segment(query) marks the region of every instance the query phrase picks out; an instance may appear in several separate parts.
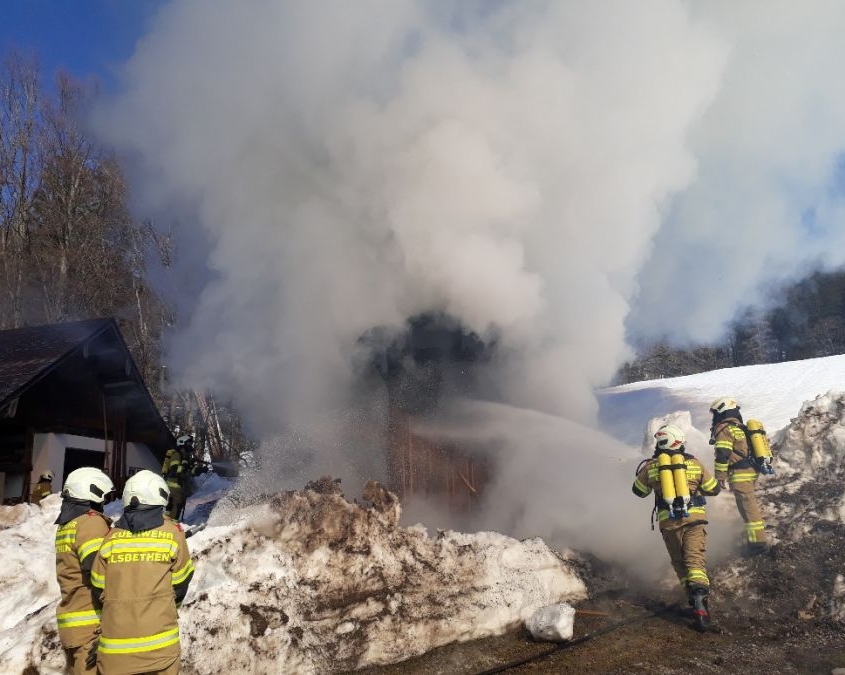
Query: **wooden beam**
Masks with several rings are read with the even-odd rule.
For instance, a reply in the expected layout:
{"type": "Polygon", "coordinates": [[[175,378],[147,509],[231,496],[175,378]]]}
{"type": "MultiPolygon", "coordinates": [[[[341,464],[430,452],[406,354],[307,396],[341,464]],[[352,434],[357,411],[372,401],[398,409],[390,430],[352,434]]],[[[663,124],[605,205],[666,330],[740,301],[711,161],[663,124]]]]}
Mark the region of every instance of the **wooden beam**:
{"type": "Polygon", "coordinates": [[[455,471],[470,491],[477,494],[477,491],[467,479],[463,474],[458,471],[455,471]]]}

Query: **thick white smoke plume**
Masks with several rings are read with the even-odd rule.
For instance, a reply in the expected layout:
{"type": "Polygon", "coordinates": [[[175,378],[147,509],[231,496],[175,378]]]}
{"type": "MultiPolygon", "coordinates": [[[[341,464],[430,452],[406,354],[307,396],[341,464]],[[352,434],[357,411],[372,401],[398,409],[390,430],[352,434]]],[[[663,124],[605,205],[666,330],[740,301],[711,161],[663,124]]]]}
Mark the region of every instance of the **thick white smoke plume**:
{"type": "Polygon", "coordinates": [[[772,282],[794,279],[817,267],[835,268],[845,264],[845,178],[842,152],[845,148],[845,91],[837,85],[837,65],[845,59],[845,44],[839,37],[845,29],[845,5],[834,0],[814,0],[806,6],[791,2],[724,2],[691,3],[693,20],[706,18],[731,49],[715,100],[688,139],[698,162],[698,178],[678,194],[662,224],[651,261],[643,268],[641,293],[628,319],[632,330],[645,335],[664,332],[676,340],[705,342],[717,339],[738,308],[772,299],[772,282]]]}
{"type": "Polygon", "coordinates": [[[606,382],[626,353],[623,326],[636,279],[670,196],[691,183],[696,163],[687,145],[688,131],[714,97],[726,52],[721,41],[679,3],[566,3],[276,2],[227,3],[184,0],[166,6],[126,67],[125,92],[100,115],[99,127],[110,140],[136,156],[146,171],[139,204],[165,213],[190,210],[213,248],[208,264],[217,275],[197,300],[193,320],[174,351],[175,364],[195,382],[227,383],[266,425],[285,415],[297,418],[340,388],[355,341],[372,326],[399,326],[408,316],[427,311],[447,312],[481,335],[496,326],[511,357],[507,388],[516,403],[590,422],[595,415],[592,387],[606,382]]]}
{"type": "MultiPolygon", "coordinates": [[[[845,136],[845,94],[832,74],[844,58],[845,5],[835,2],[721,2],[419,2],[383,0],[297,2],[177,0],[164,7],[124,71],[124,91],[100,111],[96,126],[135,162],[138,209],[161,220],[178,217],[208,248],[212,279],[194,301],[193,315],[171,349],[172,363],[190,384],[228,389],[262,432],[321,413],[342,404],[357,339],[374,326],[401,327],[407,316],[443,311],[484,337],[495,330],[504,359],[490,364],[509,403],[591,425],[596,417],[595,386],[605,384],[628,354],[625,330],[704,340],[715,337],[734,307],[769,279],[793,272],[814,257],[829,265],[845,257],[837,158],[845,136]]],[[[531,497],[555,510],[556,484],[541,488],[524,471],[529,466],[566,480],[567,446],[532,457],[530,442],[512,480],[499,476],[503,503],[531,497]]],[[[595,435],[574,434],[569,443],[599,443],[595,435]]],[[[587,471],[577,488],[596,493],[587,471]]]]}

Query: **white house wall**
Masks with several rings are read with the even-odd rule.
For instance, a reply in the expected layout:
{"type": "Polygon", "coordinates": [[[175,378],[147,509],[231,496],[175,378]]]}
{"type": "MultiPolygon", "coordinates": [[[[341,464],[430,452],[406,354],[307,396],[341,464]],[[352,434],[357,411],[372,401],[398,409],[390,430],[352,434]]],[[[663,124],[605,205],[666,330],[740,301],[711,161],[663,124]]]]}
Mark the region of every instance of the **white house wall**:
{"type": "Polygon", "coordinates": [[[55,477],[53,484],[53,490],[59,492],[62,488],[62,479],[64,464],[64,453],[68,444],[66,440],[69,437],[80,440],[81,445],[75,447],[104,450],[102,439],[93,439],[65,434],[43,433],[34,433],[33,438],[33,451],[32,455],[33,467],[31,478],[32,483],[37,482],[40,475],[47,470],[52,471],[55,477]],[[96,441],[98,443],[96,448],[88,443],[92,444],[96,441]]]}
{"type": "Polygon", "coordinates": [[[130,475],[141,469],[148,469],[159,473],[161,469],[161,464],[145,444],[137,443],[127,443],[127,453],[126,457],[127,467],[127,473],[130,475]]]}
{"type": "MultiPolygon", "coordinates": [[[[53,490],[57,492],[62,490],[62,479],[64,467],[65,451],[68,447],[94,451],[105,452],[105,443],[103,439],[79,436],[70,434],[42,433],[35,433],[33,437],[33,468],[31,476],[33,483],[37,481],[41,473],[51,470],[56,478],[53,482],[53,490]]],[[[133,473],[139,469],[148,469],[159,472],[161,465],[145,444],[131,442],[127,444],[127,469],[129,474],[133,473]]],[[[108,446],[110,450],[113,443],[109,441],[108,446]]]]}

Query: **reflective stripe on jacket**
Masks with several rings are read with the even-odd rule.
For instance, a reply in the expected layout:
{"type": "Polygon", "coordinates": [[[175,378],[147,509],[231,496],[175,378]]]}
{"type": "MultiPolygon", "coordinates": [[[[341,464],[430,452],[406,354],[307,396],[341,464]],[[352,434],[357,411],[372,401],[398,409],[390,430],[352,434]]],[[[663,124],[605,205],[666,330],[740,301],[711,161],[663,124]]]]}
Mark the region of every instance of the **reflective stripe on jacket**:
{"type": "Polygon", "coordinates": [[[168,486],[172,489],[181,487],[181,478],[184,472],[184,462],[180,450],[173,450],[168,458],[166,458],[162,466],[162,474],[165,479],[168,486]]]}
{"type": "Polygon", "coordinates": [[[90,571],[96,555],[109,530],[109,521],[101,513],[90,511],[58,527],[55,540],[57,578],[61,592],[61,600],[56,611],[59,634],[63,647],[68,648],[78,647],[86,643],[99,627],[101,605],[92,590],[90,571]]]}
{"type": "Polygon", "coordinates": [[[39,504],[43,498],[52,494],[52,488],[51,483],[42,480],[33,487],[30,497],[30,502],[33,504],[39,504]]]}
{"type": "MultiPolygon", "coordinates": [[[[695,522],[706,522],[706,508],[702,505],[688,507],[689,517],[671,519],[669,510],[662,501],[662,491],[660,483],[658,462],[656,458],[650,458],[641,468],[637,475],[632,487],[634,493],[640,497],[646,497],[654,491],[659,501],[658,514],[661,529],[666,529],[683,526],[695,522]]],[[[690,495],[702,494],[709,495],[719,494],[719,486],[717,481],[695,457],[685,454],[684,461],[686,468],[686,474],[690,495]]]]}
{"type": "Polygon", "coordinates": [[[102,590],[103,608],[101,632],[98,651],[98,665],[104,672],[136,673],[163,670],[170,666],[180,655],[177,608],[187,591],[194,569],[184,534],[173,521],[166,517],[162,525],[154,529],[137,532],[115,527],[105,540],[92,568],[92,584],[102,590]]]}
{"type": "Polygon", "coordinates": [[[756,468],[747,462],[750,456],[750,452],[745,432],[737,418],[727,418],[714,426],[712,432],[715,453],[714,470],[715,475],[718,480],[727,480],[731,484],[756,481],[758,474],[756,468]]]}

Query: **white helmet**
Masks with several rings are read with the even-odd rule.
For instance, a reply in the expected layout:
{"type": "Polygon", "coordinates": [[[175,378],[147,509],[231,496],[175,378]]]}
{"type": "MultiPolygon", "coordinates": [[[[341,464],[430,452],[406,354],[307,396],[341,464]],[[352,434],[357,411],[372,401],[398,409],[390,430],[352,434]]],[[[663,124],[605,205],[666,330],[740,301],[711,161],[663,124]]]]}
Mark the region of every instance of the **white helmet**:
{"type": "Polygon", "coordinates": [[[179,437],[176,442],[177,447],[180,447],[190,442],[194,442],[192,436],[187,434],[179,437]]]}
{"type": "Polygon", "coordinates": [[[728,397],[722,397],[715,400],[710,406],[710,412],[713,414],[721,413],[727,410],[738,409],[740,407],[738,403],[735,399],[728,397]]]}
{"type": "Polygon", "coordinates": [[[166,506],[169,498],[169,490],[165,481],[160,475],[148,470],[141,470],[130,477],[126,482],[123,493],[123,499],[124,507],[135,505],[166,506]]]}
{"type": "Polygon", "coordinates": [[[43,481],[47,481],[52,482],[54,478],[54,474],[52,471],[48,470],[40,474],[39,479],[43,481]]]}
{"type": "Polygon", "coordinates": [[[72,471],[68,476],[64,485],[63,496],[86,500],[97,503],[103,503],[106,495],[114,490],[114,485],[112,481],[102,470],[92,467],[84,467],[72,471]]]}
{"type": "Polygon", "coordinates": [[[685,443],[685,434],[679,427],[668,424],[660,427],[655,434],[657,449],[669,451],[680,451],[685,443]]]}

